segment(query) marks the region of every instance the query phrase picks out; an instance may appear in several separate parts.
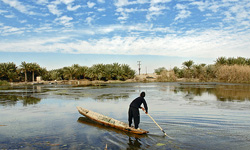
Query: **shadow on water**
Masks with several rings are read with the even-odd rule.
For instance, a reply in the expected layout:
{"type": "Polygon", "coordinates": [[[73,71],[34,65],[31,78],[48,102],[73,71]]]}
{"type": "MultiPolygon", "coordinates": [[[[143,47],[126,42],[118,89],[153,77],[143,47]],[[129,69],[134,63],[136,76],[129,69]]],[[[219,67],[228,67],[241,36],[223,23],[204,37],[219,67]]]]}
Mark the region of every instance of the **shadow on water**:
{"type": "Polygon", "coordinates": [[[0,95],[0,105],[5,106],[12,106],[16,105],[18,101],[21,101],[23,104],[23,106],[33,105],[38,104],[41,100],[41,98],[37,98],[28,96],[24,96],[8,95],[0,95]]]}
{"type": "Polygon", "coordinates": [[[176,93],[181,92],[185,93],[185,97],[189,99],[193,99],[194,96],[201,96],[206,93],[216,96],[217,100],[222,101],[235,101],[239,102],[246,101],[250,101],[250,85],[184,85],[182,86],[178,86],[173,89],[174,92],[176,93]]]}

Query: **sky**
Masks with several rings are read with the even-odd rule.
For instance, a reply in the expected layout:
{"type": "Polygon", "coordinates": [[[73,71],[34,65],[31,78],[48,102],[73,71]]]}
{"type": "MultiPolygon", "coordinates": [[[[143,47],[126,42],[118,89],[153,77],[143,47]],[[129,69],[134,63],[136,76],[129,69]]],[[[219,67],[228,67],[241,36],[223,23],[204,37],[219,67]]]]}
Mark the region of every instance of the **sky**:
{"type": "Polygon", "coordinates": [[[250,58],[250,0],[0,0],[0,63],[5,62],[13,62],[20,66],[22,61],[31,62],[35,62],[49,70],[77,64],[90,67],[94,64],[102,63],[107,64],[116,62],[129,65],[136,71],[138,67],[138,60],[141,63],[142,73],[149,73],[160,67],[164,67],[169,70],[175,66],[181,67],[184,61],[192,60],[197,64],[204,63],[209,64],[213,64],[218,57],[241,57],[250,58]]]}

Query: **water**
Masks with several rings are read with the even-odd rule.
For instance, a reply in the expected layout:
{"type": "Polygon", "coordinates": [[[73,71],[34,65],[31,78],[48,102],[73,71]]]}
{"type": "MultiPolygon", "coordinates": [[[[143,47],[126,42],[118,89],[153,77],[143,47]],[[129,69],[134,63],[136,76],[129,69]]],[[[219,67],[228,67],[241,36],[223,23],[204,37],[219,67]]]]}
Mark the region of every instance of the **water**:
{"type": "Polygon", "coordinates": [[[13,88],[1,87],[0,94],[0,149],[104,149],[107,143],[109,149],[158,149],[177,150],[181,149],[190,150],[231,150],[239,149],[244,150],[249,150],[250,144],[250,85],[216,84],[200,84],[196,85],[190,84],[168,83],[127,83],[125,84],[110,84],[103,86],[76,87],[63,85],[50,85],[24,86],[13,88]],[[142,90],[146,92],[146,99],[149,109],[149,113],[171,138],[166,137],[156,125],[146,114],[141,111],[141,119],[140,128],[148,130],[150,134],[144,135],[137,135],[131,134],[97,124],[87,119],[78,113],[76,106],[80,106],[114,118],[121,121],[127,122],[127,117],[128,107],[131,101],[139,95],[142,90]]]}

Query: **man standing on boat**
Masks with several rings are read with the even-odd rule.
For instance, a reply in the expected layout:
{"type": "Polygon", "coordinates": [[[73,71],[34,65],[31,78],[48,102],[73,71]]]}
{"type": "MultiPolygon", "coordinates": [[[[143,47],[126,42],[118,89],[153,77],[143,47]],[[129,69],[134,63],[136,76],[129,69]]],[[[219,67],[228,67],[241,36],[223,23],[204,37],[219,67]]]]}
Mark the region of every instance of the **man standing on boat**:
{"type": "Polygon", "coordinates": [[[145,92],[141,92],[140,97],[138,97],[131,102],[128,114],[129,115],[128,122],[129,120],[129,125],[131,128],[132,120],[133,118],[134,120],[135,129],[137,129],[139,126],[140,121],[140,117],[139,108],[146,111],[145,113],[147,114],[148,113],[148,109],[147,104],[144,98],[145,96],[145,92]],[[141,106],[142,102],[144,106],[144,108],[142,107],[141,106]]]}

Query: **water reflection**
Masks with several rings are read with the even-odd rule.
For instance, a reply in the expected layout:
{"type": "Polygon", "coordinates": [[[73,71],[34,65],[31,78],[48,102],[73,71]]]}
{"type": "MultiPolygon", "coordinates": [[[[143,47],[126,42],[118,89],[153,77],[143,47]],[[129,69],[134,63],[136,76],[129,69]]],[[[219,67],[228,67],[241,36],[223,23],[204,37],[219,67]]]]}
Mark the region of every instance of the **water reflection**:
{"type": "Polygon", "coordinates": [[[127,150],[136,149],[140,149],[142,145],[140,142],[140,139],[138,138],[132,139],[130,136],[129,139],[128,143],[127,143],[129,147],[128,146],[127,150]]]}
{"type": "Polygon", "coordinates": [[[173,92],[177,94],[177,93],[181,92],[185,93],[185,94],[184,98],[192,100],[196,96],[201,96],[206,93],[209,94],[216,96],[217,100],[222,101],[236,101],[240,102],[248,100],[249,102],[250,98],[250,85],[218,85],[214,86],[208,85],[200,86],[202,85],[189,85],[187,86],[176,86],[173,90],[173,92]]]}
{"type": "Polygon", "coordinates": [[[38,104],[41,100],[41,98],[37,98],[28,96],[24,96],[8,95],[0,95],[0,105],[5,106],[12,106],[16,105],[18,101],[21,101],[23,104],[23,106],[32,105],[38,104]]]}
{"type": "MultiPolygon", "coordinates": [[[[78,122],[89,126],[96,127],[99,129],[107,131],[108,133],[112,133],[113,136],[113,134],[112,132],[118,133],[121,138],[123,137],[121,135],[125,136],[129,138],[128,141],[127,145],[128,145],[127,149],[141,149],[142,145],[142,143],[140,139],[143,138],[148,137],[148,135],[140,135],[128,133],[124,131],[119,130],[114,128],[104,126],[89,119],[85,117],[79,117],[77,121],[78,122]]],[[[111,139],[109,139],[109,141],[114,141],[111,139]]],[[[111,148],[113,147],[110,147],[111,145],[108,147],[111,148]]],[[[149,146],[150,145],[146,146],[149,147],[149,146]]],[[[114,146],[113,143],[112,145],[114,146]]]]}
{"type": "Polygon", "coordinates": [[[100,95],[95,98],[97,100],[104,101],[108,99],[109,100],[116,100],[125,99],[129,98],[129,94],[127,93],[122,93],[116,94],[110,93],[108,94],[104,94],[100,95]]]}
{"type": "Polygon", "coordinates": [[[1,122],[0,149],[104,149],[105,145],[108,144],[108,149],[183,149],[189,150],[208,149],[239,149],[248,150],[250,145],[249,142],[250,136],[248,132],[250,128],[249,112],[250,108],[249,94],[250,90],[248,85],[181,85],[177,83],[133,83],[128,84],[118,84],[99,87],[73,87],[69,85],[59,85],[53,86],[49,85],[5,88],[0,90],[0,117],[1,122]],[[150,112],[159,125],[176,139],[172,140],[162,136],[162,133],[149,117],[142,116],[142,128],[151,131],[146,135],[136,135],[112,128],[103,126],[84,117],[77,118],[81,115],[76,111],[76,106],[88,106],[89,108],[114,117],[122,121],[127,120],[127,108],[131,100],[138,95],[142,91],[146,91],[148,103],[150,104],[150,112]],[[71,100],[75,98],[80,98],[77,100],[71,100]],[[22,104],[28,106],[24,108],[22,104]],[[10,107],[1,107],[5,105],[10,107]]]}

